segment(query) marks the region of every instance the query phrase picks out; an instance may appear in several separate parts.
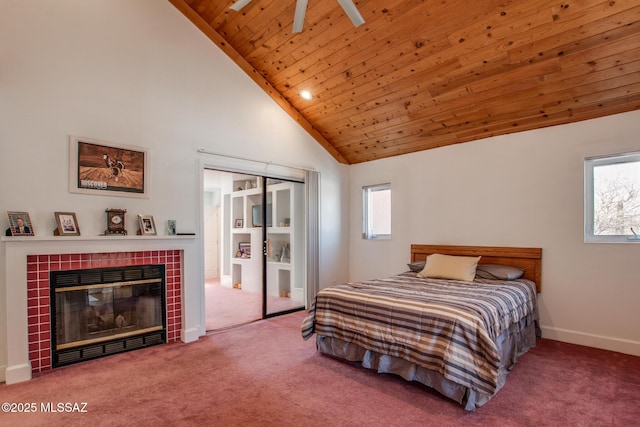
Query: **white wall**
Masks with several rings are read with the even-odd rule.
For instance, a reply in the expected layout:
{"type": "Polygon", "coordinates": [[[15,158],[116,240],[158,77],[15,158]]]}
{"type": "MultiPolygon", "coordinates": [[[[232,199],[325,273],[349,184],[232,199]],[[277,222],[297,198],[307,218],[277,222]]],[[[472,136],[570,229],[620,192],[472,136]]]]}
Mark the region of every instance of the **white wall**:
{"type": "Polygon", "coordinates": [[[640,245],[634,243],[612,244],[583,243],[583,159],[588,156],[640,150],[640,110],[594,120],[509,135],[351,166],[350,279],[355,280],[404,271],[410,256],[410,243],[541,247],[543,251],[542,292],[539,300],[544,337],[640,355],[640,269],[640,245]],[[392,241],[366,241],[361,238],[361,186],[384,182],[392,182],[392,241]]]}
{"type": "Polygon", "coordinates": [[[220,220],[221,194],[219,190],[209,191],[205,190],[204,195],[204,211],[203,215],[204,229],[202,234],[204,243],[204,269],[205,279],[214,279],[219,278],[220,274],[219,268],[220,248],[220,238],[219,234],[220,230],[220,220]]]}
{"type": "MultiPolygon", "coordinates": [[[[198,149],[315,169],[321,173],[321,199],[320,281],[346,280],[348,275],[346,223],[340,220],[348,215],[348,167],[339,164],[169,2],[157,0],[3,0],[0,5],[0,142],[3,153],[0,157],[3,184],[0,188],[0,210],[29,211],[37,235],[51,235],[55,226],[54,211],[76,211],[82,235],[100,235],[105,229],[105,208],[125,208],[128,212],[128,229],[133,234],[137,229],[134,220],[137,213],[153,214],[159,232],[166,233],[166,219],[177,219],[178,232],[195,232],[200,235],[196,244],[201,245],[200,214],[201,182],[198,149]],[[68,139],[71,134],[147,148],[150,154],[151,184],[149,199],[74,194],[68,191],[69,147],[68,139]]],[[[7,324],[4,316],[0,315],[0,348],[4,347],[7,324]]],[[[7,307],[5,284],[0,282],[0,307],[7,307]]],[[[196,298],[198,283],[187,283],[189,298],[196,298]]],[[[0,217],[0,230],[9,226],[6,217],[0,217]]],[[[194,267],[202,271],[202,261],[198,259],[194,267]]],[[[7,362],[0,351],[0,366],[7,362]]]]}

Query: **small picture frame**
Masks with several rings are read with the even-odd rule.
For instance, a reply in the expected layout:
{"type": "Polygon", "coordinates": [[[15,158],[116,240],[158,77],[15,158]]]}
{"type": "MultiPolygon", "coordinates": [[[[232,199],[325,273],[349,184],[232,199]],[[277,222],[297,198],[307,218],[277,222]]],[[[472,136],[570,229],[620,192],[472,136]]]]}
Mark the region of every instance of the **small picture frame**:
{"type": "Polygon", "coordinates": [[[71,212],[54,212],[56,220],[58,226],[56,235],[65,236],[73,236],[71,235],[80,236],[80,231],[75,213],[71,212]]]}
{"type": "Polygon", "coordinates": [[[177,225],[176,220],[173,220],[171,219],[167,221],[167,231],[168,235],[176,235],[177,233],[177,225]]]}
{"type": "Polygon", "coordinates": [[[138,214],[140,230],[142,235],[157,235],[156,229],[153,217],[154,216],[138,214]]]}
{"type": "Polygon", "coordinates": [[[29,213],[27,212],[8,211],[7,213],[10,227],[7,231],[6,235],[17,236],[34,236],[34,229],[30,219],[29,213]]]}
{"type": "Polygon", "coordinates": [[[243,219],[235,219],[234,228],[243,228],[243,219]]]}
{"type": "Polygon", "coordinates": [[[240,244],[239,242],[239,247],[240,257],[243,258],[251,258],[251,243],[249,242],[241,242],[240,244]]]}

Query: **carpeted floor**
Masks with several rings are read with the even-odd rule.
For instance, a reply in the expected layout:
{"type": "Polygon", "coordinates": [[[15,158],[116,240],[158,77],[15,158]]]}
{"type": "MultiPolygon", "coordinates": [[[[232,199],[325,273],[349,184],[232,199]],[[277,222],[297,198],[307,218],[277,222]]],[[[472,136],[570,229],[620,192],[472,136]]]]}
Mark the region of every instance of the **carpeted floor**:
{"type": "Polygon", "coordinates": [[[0,426],[265,426],[635,426],[640,424],[640,357],[632,356],[541,339],[535,348],[522,357],[509,376],[505,387],[486,405],[472,413],[466,412],[455,403],[421,386],[387,375],[381,375],[316,353],[314,340],[302,341],[300,331],[304,311],[254,323],[208,335],[195,342],[162,345],[53,370],[25,383],[0,386],[0,402],[34,405],[35,413],[0,413],[0,426]],[[63,402],[62,409],[86,409],[81,413],[43,412],[43,408],[57,408],[63,402]]]}
{"type": "MultiPolygon", "coordinates": [[[[214,331],[255,321],[262,318],[262,295],[222,286],[218,279],[206,279],[205,287],[206,331],[214,331]]],[[[267,297],[267,313],[275,313],[304,307],[304,303],[300,303],[285,297],[267,297]]]]}

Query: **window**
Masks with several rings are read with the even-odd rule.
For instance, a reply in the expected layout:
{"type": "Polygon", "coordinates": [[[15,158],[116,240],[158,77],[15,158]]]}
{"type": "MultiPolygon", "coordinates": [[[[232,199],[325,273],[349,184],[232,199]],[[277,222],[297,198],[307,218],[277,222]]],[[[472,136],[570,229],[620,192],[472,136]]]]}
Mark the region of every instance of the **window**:
{"type": "Polygon", "coordinates": [[[363,239],[391,239],[391,183],[381,184],[363,187],[363,239]]]}
{"type": "Polygon", "coordinates": [[[585,159],[585,242],[605,242],[640,241],[640,152],[589,158],[585,159]]]}

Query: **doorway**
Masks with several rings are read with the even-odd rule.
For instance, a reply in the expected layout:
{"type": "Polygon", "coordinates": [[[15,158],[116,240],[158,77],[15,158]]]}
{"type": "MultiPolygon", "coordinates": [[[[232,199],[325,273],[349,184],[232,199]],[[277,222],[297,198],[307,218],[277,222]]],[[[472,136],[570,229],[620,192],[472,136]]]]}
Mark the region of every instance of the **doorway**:
{"type": "Polygon", "coordinates": [[[305,184],[297,181],[205,168],[204,173],[204,193],[203,198],[205,277],[205,297],[206,331],[212,331],[223,329],[290,312],[304,309],[306,298],[305,195],[305,184]]]}

